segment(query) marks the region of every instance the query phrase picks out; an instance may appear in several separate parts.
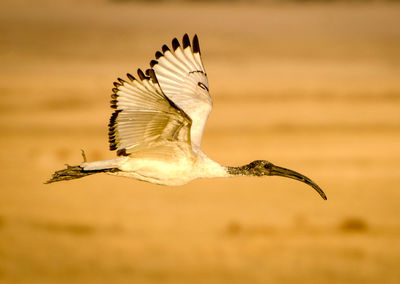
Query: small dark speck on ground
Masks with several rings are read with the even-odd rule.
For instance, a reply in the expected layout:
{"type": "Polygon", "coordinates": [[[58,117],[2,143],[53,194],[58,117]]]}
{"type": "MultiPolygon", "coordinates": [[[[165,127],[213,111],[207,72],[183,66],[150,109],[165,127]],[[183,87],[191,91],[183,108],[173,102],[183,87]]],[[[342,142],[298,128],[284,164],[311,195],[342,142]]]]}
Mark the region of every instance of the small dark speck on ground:
{"type": "Polygon", "coordinates": [[[236,221],[231,221],[233,222],[228,223],[225,228],[225,233],[230,236],[237,236],[241,235],[250,236],[256,237],[254,236],[268,236],[275,233],[275,228],[271,226],[263,224],[254,225],[245,225],[240,223],[236,221]]]}
{"type": "Polygon", "coordinates": [[[346,233],[363,233],[367,231],[368,230],[368,226],[366,221],[360,218],[354,217],[350,217],[345,219],[340,223],[339,228],[340,231],[346,233]]]}
{"type": "Polygon", "coordinates": [[[229,235],[237,235],[241,233],[243,229],[241,224],[235,221],[233,221],[229,223],[226,228],[226,233],[229,235]]]}

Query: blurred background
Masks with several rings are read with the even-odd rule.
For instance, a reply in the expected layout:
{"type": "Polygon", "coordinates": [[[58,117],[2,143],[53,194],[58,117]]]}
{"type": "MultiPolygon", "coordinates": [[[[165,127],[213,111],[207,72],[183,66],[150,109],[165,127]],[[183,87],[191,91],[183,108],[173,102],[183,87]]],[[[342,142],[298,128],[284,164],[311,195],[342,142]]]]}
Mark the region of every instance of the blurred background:
{"type": "Polygon", "coordinates": [[[42,0],[9,0],[0,3],[0,131],[0,175],[0,283],[400,283],[400,3],[396,1],[217,1],[42,0]],[[74,181],[44,185],[54,170],[63,168],[65,163],[78,164],[82,160],[80,149],[85,149],[89,160],[110,159],[116,155],[108,150],[107,127],[110,114],[109,102],[113,80],[139,68],[146,69],[155,52],[175,36],[180,38],[186,33],[199,35],[204,64],[208,74],[214,106],[203,137],[203,150],[213,159],[225,165],[241,165],[256,159],[266,159],[310,176],[325,190],[329,200],[324,201],[305,184],[277,177],[197,180],[181,187],[164,187],[128,179],[97,175],[74,181]]]}

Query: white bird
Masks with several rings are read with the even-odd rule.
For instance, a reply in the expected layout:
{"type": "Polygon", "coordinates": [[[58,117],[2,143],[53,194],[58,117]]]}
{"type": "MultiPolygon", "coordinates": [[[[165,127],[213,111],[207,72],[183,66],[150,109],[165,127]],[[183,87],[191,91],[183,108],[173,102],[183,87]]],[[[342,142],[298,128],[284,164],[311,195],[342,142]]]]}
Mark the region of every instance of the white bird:
{"type": "Polygon", "coordinates": [[[117,158],[110,160],[87,162],[83,152],[84,162],[77,166],[69,166],[65,169],[56,171],[47,183],[79,178],[96,173],[104,172],[112,175],[128,177],[161,185],[183,185],[197,178],[227,177],[242,176],[281,176],[291,178],[308,184],[318,192],[324,200],[326,196],[321,188],[309,178],[295,171],[274,165],[266,160],[256,160],[246,165],[237,167],[223,166],[207,157],[201,150],[200,146],[205,125],[212,108],[212,100],[209,93],[209,86],[206,73],[201,58],[199,42],[196,34],[191,43],[186,33],[181,44],[175,37],[172,42],[172,50],[163,44],[162,50],[155,53],[156,60],[150,62],[151,68],[144,73],[138,69],[138,79],[127,73],[128,81],[118,78],[118,82],[114,82],[111,106],[115,110],[110,119],[109,128],[109,136],[110,150],[116,150],[117,158]]]}

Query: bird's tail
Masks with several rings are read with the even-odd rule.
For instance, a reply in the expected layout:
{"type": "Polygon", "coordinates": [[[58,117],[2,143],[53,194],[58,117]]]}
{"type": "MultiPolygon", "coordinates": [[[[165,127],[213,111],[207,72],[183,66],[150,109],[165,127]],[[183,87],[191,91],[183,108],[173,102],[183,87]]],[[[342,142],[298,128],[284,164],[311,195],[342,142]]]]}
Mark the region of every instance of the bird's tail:
{"type": "Polygon", "coordinates": [[[98,173],[109,173],[116,172],[120,171],[120,170],[116,168],[112,168],[96,170],[85,170],[80,166],[75,166],[65,165],[68,166],[64,169],[59,170],[53,173],[53,175],[49,180],[44,183],[47,184],[55,182],[56,182],[69,180],[81,178],[90,175],[98,173]]]}

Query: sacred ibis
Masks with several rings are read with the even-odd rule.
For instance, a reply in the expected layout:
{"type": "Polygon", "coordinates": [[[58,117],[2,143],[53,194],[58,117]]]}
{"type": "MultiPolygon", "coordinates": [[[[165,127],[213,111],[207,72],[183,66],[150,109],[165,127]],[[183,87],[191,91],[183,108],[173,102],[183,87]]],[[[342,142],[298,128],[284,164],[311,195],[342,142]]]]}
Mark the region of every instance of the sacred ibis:
{"type": "Polygon", "coordinates": [[[109,126],[109,136],[110,150],[116,150],[117,158],[109,160],[87,162],[83,152],[84,162],[77,166],[71,166],[55,172],[52,177],[47,183],[74,179],[97,173],[106,173],[117,176],[122,176],[163,185],[182,185],[197,178],[248,176],[282,176],[300,181],[309,185],[319,193],[322,198],[326,200],[326,195],[320,187],[308,177],[289,169],[277,166],[268,161],[262,160],[257,160],[242,166],[223,166],[207,157],[201,150],[201,141],[205,125],[212,108],[212,100],[210,96],[207,75],[202,63],[198,37],[194,35],[192,43],[186,33],[181,44],[175,37],[172,41],[172,49],[163,44],[162,50],[155,53],[155,59],[150,62],[151,68],[144,72],[139,69],[136,78],[127,73],[127,80],[119,79],[114,84],[111,106],[114,110],[111,116],[109,126]]]}

